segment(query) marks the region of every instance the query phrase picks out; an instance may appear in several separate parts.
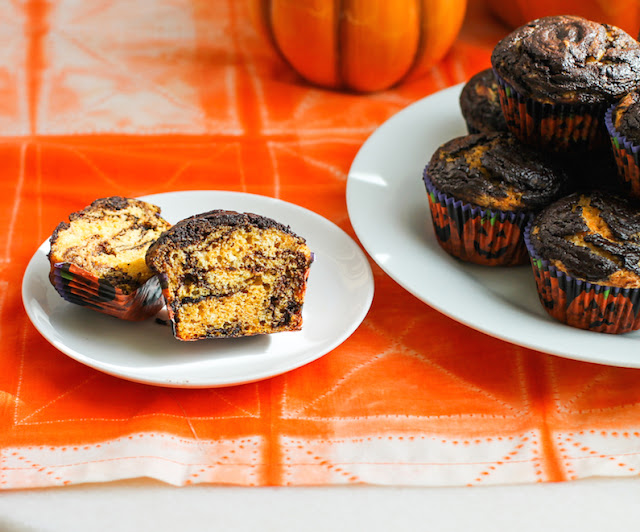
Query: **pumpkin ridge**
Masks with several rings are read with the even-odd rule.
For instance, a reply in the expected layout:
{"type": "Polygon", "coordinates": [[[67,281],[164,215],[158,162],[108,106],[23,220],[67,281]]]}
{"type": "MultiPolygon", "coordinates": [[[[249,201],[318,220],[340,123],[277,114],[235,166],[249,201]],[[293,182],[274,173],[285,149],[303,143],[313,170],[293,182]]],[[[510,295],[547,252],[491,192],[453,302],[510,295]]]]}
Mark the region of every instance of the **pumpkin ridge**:
{"type": "Polygon", "coordinates": [[[451,0],[456,7],[452,11],[445,0],[404,0],[398,5],[392,0],[281,0],[277,1],[250,0],[252,17],[265,42],[272,45],[275,53],[302,78],[316,86],[359,93],[365,93],[388,89],[407,79],[412,79],[422,74],[451,47],[462,21],[467,0],[451,0]]]}
{"type": "Polygon", "coordinates": [[[260,19],[264,21],[264,27],[268,38],[277,54],[286,65],[289,65],[289,61],[286,57],[275,36],[273,28],[273,13],[271,0],[260,0],[258,1],[260,13],[259,15],[260,19]]]}
{"type": "Polygon", "coordinates": [[[415,69],[418,64],[420,59],[425,51],[426,41],[425,36],[425,32],[422,26],[422,23],[424,15],[424,4],[422,0],[415,0],[417,6],[418,16],[417,20],[420,27],[418,34],[418,41],[414,55],[409,67],[399,79],[400,80],[404,79],[415,69]]]}

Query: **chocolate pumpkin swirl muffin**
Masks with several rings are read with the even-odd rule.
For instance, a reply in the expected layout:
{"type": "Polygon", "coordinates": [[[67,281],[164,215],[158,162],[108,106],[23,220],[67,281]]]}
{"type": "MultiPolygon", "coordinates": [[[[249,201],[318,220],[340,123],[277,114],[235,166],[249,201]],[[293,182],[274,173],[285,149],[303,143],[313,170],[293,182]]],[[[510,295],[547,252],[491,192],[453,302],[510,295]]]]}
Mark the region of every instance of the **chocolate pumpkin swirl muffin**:
{"type": "Polygon", "coordinates": [[[498,85],[492,69],[485,69],[472,76],[462,89],[459,100],[460,109],[470,134],[507,131],[507,125],[501,108],[498,85]]]}
{"type": "Polygon", "coordinates": [[[520,142],[510,133],[472,134],[453,139],[436,150],[424,172],[424,181],[427,189],[435,232],[440,245],[449,253],[465,261],[489,265],[509,265],[525,263],[528,258],[521,235],[532,214],[552,202],[563,194],[568,182],[566,172],[552,160],[520,142]]]}
{"type": "Polygon", "coordinates": [[[491,62],[500,84],[501,104],[509,127],[522,141],[557,151],[588,148],[598,144],[602,136],[601,124],[607,107],[637,86],[640,81],[640,43],[617,27],[590,21],[576,16],[552,16],[535,20],[515,30],[497,44],[492,53],[491,62]]]}
{"type": "Polygon", "coordinates": [[[236,337],[296,330],[302,328],[302,310],[309,270],[313,257],[304,239],[298,236],[287,227],[269,218],[249,213],[221,210],[215,210],[183,220],[162,235],[149,249],[146,256],[147,265],[159,275],[175,337],[181,340],[193,340],[216,337],[236,337]]]}
{"type": "Polygon", "coordinates": [[[609,193],[594,191],[590,193],[576,193],[556,201],[537,215],[526,232],[526,240],[541,302],[551,316],[572,326],[601,332],[620,333],[640,328],[638,312],[640,308],[640,209],[638,204],[609,193]]]}
{"type": "Polygon", "coordinates": [[[160,216],[160,207],[135,199],[115,196],[96,200],[84,209],[70,214],[68,222],[62,222],[57,226],[50,239],[51,248],[48,257],[51,265],[50,280],[60,295],[67,300],[122,319],[135,320],[144,319],[153,315],[163,306],[159,283],[144,261],[148,247],[171,225],[160,216]]]}
{"type": "Polygon", "coordinates": [[[633,90],[616,103],[612,105],[606,114],[605,121],[611,142],[616,163],[618,176],[626,194],[639,199],[640,197],[640,94],[637,90],[633,90]]]}

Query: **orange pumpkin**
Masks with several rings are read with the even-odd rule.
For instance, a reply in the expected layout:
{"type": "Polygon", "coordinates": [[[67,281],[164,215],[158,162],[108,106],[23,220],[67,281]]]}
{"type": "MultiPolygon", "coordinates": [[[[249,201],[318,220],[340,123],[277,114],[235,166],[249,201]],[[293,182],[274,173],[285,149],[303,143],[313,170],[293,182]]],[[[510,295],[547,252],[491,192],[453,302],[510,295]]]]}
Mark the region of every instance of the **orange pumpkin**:
{"type": "Polygon", "coordinates": [[[567,14],[578,15],[591,20],[603,23],[607,23],[621,28],[634,37],[638,35],[640,23],[640,2],[636,0],[617,0],[613,1],[599,0],[511,0],[507,2],[503,0],[486,0],[493,13],[504,22],[513,27],[517,27],[535,19],[546,16],[567,14]]]}
{"type": "Polygon", "coordinates": [[[368,92],[386,89],[402,81],[415,78],[424,73],[445,55],[457,36],[465,14],[467,0],[250,0],[253,18],[261,31],[270,41],[285,61],[306,80],[323,87],[368,92]]]}

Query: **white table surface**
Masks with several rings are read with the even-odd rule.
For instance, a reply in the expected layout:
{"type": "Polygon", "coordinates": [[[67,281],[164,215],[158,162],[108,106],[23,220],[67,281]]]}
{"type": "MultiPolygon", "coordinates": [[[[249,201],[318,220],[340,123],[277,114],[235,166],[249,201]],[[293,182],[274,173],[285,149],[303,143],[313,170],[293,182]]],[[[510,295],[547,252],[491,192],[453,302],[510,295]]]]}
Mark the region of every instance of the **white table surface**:
{"type": "Polygon", "coordinates": [[[640,515],[640,477],[620,479],[592,479],[567,483],[467,488],[407,488],[364,486],[354,487],[292,488],[260,488],[201,486],[178,488],[144,479],[117,483],[70,486],[63,488],[1,492],[0,497],[0,532],[19,532],[172,531],[280,531],[284,530],[377,531],[418,530],[471,532],[505,530],[522,532],[639,530],[640,515]]]}

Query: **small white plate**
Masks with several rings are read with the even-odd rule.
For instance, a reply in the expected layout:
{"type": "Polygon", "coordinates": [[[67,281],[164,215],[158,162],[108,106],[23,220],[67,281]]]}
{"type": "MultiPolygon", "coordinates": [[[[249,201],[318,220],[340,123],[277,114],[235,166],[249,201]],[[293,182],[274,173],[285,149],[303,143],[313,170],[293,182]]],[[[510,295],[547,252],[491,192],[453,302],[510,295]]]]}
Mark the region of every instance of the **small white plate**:
{"type": "Polygon", "coordinates": [[[568,358],[624,367],[640,367],[640,331],[617,336],[576,329],[557,322],[548,315],[539,301],[531,269],[528,265],[512,268],[479,266],[463,263],[453,258],[441,249],[434,235],[422,173],[432,154],[444,142],[467,133],[459,106],[460,84],[425,98],[399,112],[379,127],[362,146],[352,164],[347,181],[347,207],[352,224],[361,243],[382,269],[407,290],[423,301],[456,320],[495,337],[526,347],[568,358]]]}
{"type": "Polygon", "coordinates": [[[260,214],[279,221],[307,240],[307,244],[315,254],[315,260],[311,267],[303,311],[303,328],[299,331],[232,339],[210,339],[185,343],[173,338],[170,326],[162,326],[153,319],[142,322],[128,322],[116,319],[64,301],[49,283],[48,240],[43,243],[32,258],[25,272],[22,289],[24,306],[30,319],[42,335],[59,350],[78,361],[103,372],[137,382],[172,387],[216,387],[240,384],[259,380],[286,372],[315,360],[338,346],[352,334],[367,314],[374,292],[373,276],[367,258],[356,243],[341,229],[323,217],[299,206],[268,197],[241,193],[218,191],[183,191],[146,196],[142,198],[161,207],[163,217],[173,223],[192,215],[219,208],[260,214]]]}

